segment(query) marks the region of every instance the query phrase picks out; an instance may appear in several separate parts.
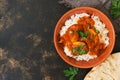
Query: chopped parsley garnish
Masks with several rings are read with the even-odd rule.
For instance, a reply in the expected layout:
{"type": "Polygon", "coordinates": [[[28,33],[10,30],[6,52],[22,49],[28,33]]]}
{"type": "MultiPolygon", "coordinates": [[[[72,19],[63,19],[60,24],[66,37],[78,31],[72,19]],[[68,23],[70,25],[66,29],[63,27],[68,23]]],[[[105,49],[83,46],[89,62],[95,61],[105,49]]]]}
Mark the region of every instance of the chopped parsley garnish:
{"type": "Polygon", "coordinates": [[[78,33],[81,37],[85,37],[85,35],[83,31],[79,30],[77,31],[78,33]]]}
{"type": "Polygon", "coordinates": [[[86,31],[85,34],[86,38],[90,33],[89,31],[86,31]]]}
{"type": "Polygon", "coordinates": [[[79,52],[79,55],[86,54],[87,54],[87,51],[83,50],[79,52]]]}
{"type": "Polygon", "coordinates": [[[73,48],[72,52],[74,53],[75,52],[79,52],[83,49],[85,45],[81,45],[81,46],[73,48]]]}
{"type": "Polygon", "coordinates": [[[96,32],[99,33],[99,30],[96,29],[96,32]]]}
{"type": "Polygon", "coordinates": [[[86,46],[85,45],[81,45],[81,46],[73,48],[72,52],[74,52],[72,53],[78,52],[79,55],[86,54],[87,54],[87,51],[86,51],[82,49],[86,46]]]}
{"type": "Polygon", "coordinates": [[[80,35],[78,36],[81,36],[83,40],[86,39],[90,32],[88,31],[84,32],[80,30],[79,30],[76,32],[80,35]]]}

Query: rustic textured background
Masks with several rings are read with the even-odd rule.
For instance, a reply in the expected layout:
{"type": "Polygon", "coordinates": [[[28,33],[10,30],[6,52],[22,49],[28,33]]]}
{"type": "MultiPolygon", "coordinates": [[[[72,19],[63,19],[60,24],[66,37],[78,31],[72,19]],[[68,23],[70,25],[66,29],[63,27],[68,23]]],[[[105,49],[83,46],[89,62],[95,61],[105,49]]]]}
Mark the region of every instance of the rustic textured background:
{"type": "MultiPolygon", "coordinates": [[[[71,65],[66,64],[59,56],[56,51],[54,47],[53,40],[53,34],[55,26],[58,20],[64,13],[72,8],[82,6],[89,6],[97,8],[104,12],[111,20],[114,25],[116,33],[116,43],[113,52],[118,52],[119,50],[120,44],[119,40],[120,40],[119,34],[120,36],[120,19],[113,20],[110,16],[109,13],[109,8],[110,0],[58,0],[49,0],[51,1],[45,0],[0,0],[0,80],[65,80],[69,79],[65,77],[63,73],[63,70],[69,67],[71,65]]],[[[79,69],[79,73],[75,78],[75,80],[83,80],[84,77],[90,69],[79,69]]]]}

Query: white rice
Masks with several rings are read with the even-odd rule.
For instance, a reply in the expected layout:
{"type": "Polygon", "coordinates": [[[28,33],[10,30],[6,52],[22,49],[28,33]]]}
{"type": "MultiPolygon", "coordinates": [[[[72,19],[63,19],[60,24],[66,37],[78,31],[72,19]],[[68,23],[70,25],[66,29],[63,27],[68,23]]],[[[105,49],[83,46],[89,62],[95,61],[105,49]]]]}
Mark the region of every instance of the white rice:
{"type": "MultiPolygon", "coordinates": [[[[98,16],[92,15],[91,17],[94,21],[95,22],[94,26],[99,32],[98,36],[101,37],[99,36],[103,36],[100,38],[100,42],[105,43],[105,46],[108,46],[109,44],[109,39],[107,35],[109,31],[105,28],[105,24],[101,22],[98,16]]],[[[90,15],[86,13],[82,13],[80,14],[76,14],[71,16],[70,19],[66,20],[65,25],[61,28],[60,32],[60,36],[63,36],[66,32],[68,28],[74,24],[77,24],[77,21],[81,18],[85,16],[90,16],[90,15]]],[[[67,46],[64,46],[64,51],[66,55],[75,59],[78,61],[80,60],[84,60],[89,61],[91,59],[93,59],[97,57],[96,55],[93,56],[89,55],[89,51],[88,54],[86,54],[75,56],[70,53],[72,53],[68,48],[67,46]]]]}
{"type": "Polygon", "coordinates": [[[88,60],[93,59],[97,57],[96,55],[92,56],[88,54],[90,53],[81,55],[75,56],[74,56],[70,53],[72,53],[68,48],[66,45],[64,48],[64,53],[65,51],[66,55],[75,59],[78,61],[83,60],[90,61],[88,60]]]}
{"type": "Polygon", "coordinates": [[[107,35],[107,34],[109,31],[105,28],[105,24],[101,22],[98,16],[95,16],[93,15],[91,16],[95,23],[94,26],[97,30],[99,30],[100,33],[98,34],[99,38],[101,34],[102,36],[102,38],[100,38],[100,42],[105,43],[106,46],[110,45],[109,44],[109,39],[107,35]]]}

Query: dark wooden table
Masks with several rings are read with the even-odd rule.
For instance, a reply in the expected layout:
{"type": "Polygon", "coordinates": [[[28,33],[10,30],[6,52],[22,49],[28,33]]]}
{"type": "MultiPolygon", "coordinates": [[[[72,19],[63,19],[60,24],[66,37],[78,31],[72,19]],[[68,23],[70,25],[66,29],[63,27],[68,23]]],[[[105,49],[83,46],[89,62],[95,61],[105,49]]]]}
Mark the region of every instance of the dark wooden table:
{"type": "MultiPolygon", "coordinates": [[[[58,0],[0,0],[0,80],[67,80],[69,79],[65,77],[62,71],[70,66],[62,60],[57,53],[54,46],[53,41],[53,35],[55,26],[60,17],[67,11],[71,9],[66,7],[65,6],[58,3],[58,0]]],[[[118,37],[120,34],[119,30],[120,25],[117,25],[115,21],[113,19],[113,23],[118,26],[114,29],[116,29],[116,41],[115,48],[112,52],[118,52],[120,47],[119,37],[118,37]]],[[[75,78],[75,80],[83,80],[83,79],[90,69],[79,69],[79,73],[75,78]]],[[[104,9],[103,12],[105,11],[104,9]]]]}

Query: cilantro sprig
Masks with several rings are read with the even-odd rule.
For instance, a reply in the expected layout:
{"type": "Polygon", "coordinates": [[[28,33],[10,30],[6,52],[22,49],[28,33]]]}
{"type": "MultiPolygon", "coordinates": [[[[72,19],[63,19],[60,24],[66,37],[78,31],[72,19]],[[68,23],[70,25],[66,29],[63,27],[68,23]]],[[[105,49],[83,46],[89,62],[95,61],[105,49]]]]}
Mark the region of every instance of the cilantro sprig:
{"type": "Polygon", "coordinates": [[[81,45],[78,47],[73,48],[72,52],[75,53],[73,52],[78,52],[80,54],[78,55],[87,54],[87,51],[86,51],[82,49],[86,46],[85,45],[81,45]]]}
{"type": "Polygon", "coordinates": [[[79,30],[76,32],[80,35],[78,36],[81,36],[82,39],[86,39],[88,35],[90,32],[88,31],[84,32],[80,30],[79,30]]]}
{"type": "Polygon", "coordinates": [[[119,18],[120,16],[120,0],[111,0],[110,11],[110,15],[115,19],[119,18]]]}
{"type": "Polygon", "coordinates": [[[79,52],[80,55],[85,54],[89,53],[88,52],[84,50],[83,50],[79,52]]]}
{"type": "Polygon", "coordinates": [[[65,76],[69,77],[69,80],[74,80],[74,78],[78,73],[78,68],[74,67],[68,67],[70,68],[66,69],[63,71],[65,76]]]}
{"type": "Polygon", "coordinates": [[[96,32],[99,33],[100,31],[96,29],[96,32]]]}
{"type": "Polygon", "coordinates": [[[79,52],[83,49],[85,45],[81,45],[81,46],[73,48],[73,54],[75,52],[79,52]]]}

